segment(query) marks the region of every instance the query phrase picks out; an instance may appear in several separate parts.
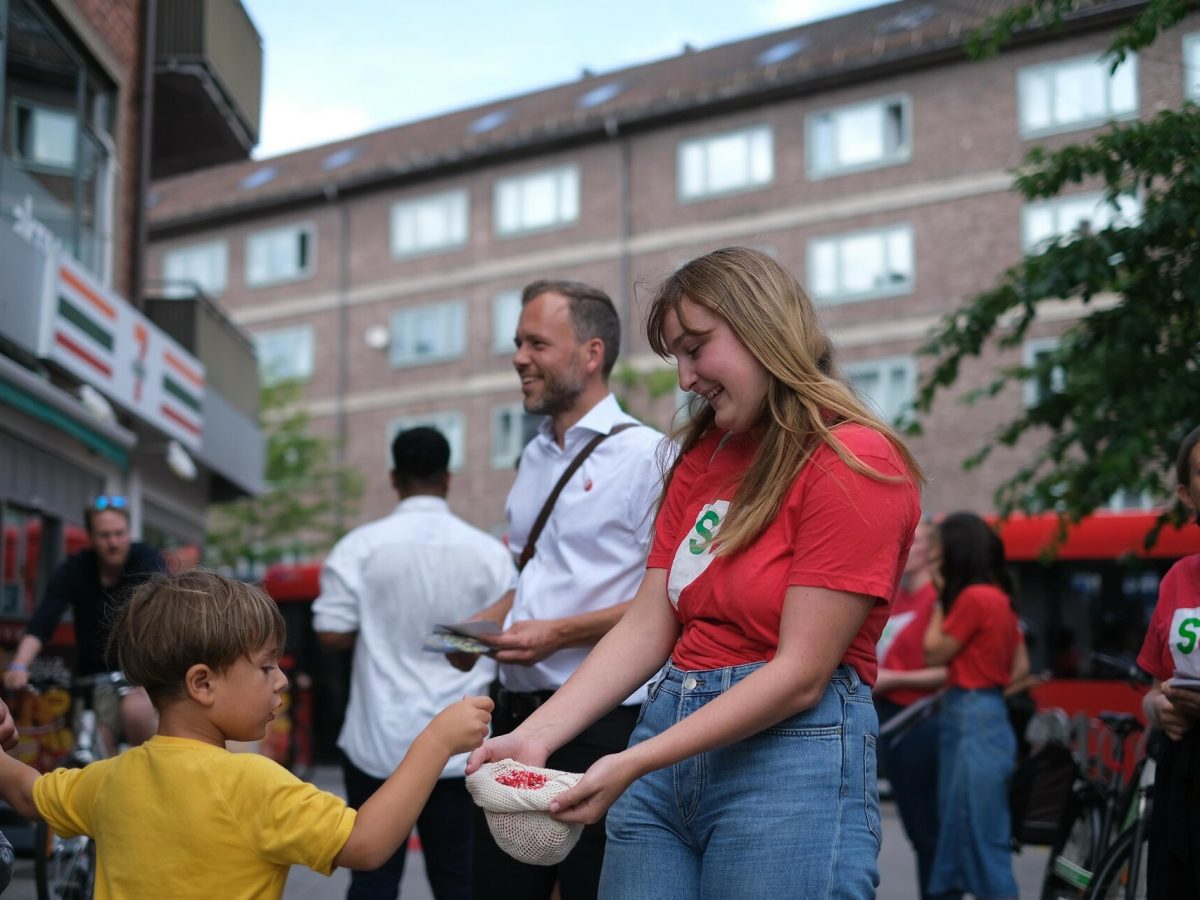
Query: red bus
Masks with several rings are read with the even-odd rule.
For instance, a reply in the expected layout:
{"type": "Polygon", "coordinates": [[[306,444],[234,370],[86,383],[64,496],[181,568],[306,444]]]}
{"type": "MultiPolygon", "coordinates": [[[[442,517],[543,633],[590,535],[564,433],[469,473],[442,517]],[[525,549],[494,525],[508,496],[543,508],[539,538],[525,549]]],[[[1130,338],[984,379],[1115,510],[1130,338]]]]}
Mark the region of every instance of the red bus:
{"type": "Polygon", "coordinates": [[[1157,599],[1160,579],[1178,558],[1200,552],[1200,529],[1190,524],[1181,529],[1164,526],[1154,547],[1146,551],[1143,540],[1158,518],[1158,511],[1095,513],[1070,529],[1051,557],[1044,558],[1054,545],[1059,523],[1054,515],[1014,517],[999,525],[1008,560],[1017,581],[1017,603],[1026,631],[1033,671],[1049,671],[1052,680],[1031,692],[1039,708],[1060,707],[1072,713],[1083,711],[1093,715],[1102,710],[1128,711],[1141,717],[1140,694],[1110,667],[1097,660],[1096,655],[1133,661],[1138,652],[1157,599]]]}

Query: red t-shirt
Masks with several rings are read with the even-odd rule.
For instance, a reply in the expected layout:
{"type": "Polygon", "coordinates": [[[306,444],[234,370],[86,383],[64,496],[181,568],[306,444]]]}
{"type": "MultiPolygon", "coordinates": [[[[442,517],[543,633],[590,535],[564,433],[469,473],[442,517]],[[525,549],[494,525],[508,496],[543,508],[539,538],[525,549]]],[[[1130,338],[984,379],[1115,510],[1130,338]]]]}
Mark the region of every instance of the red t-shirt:
{"type": "Polygon", "coordinates": [[[1005,687],[1010,683],[1014,656],[1021,637],[1018,618],[1012,607],[1009,596],[996,586],[984,584],[969,585],[954,600],[942,626],[943,632],[954,638],[962,645],[960,651],[949,663],[947,681],[948,686],[970,689],[1005,687]]]}
{"type": "Polygon", "coordinates": [[[1180,559],[1167,573],[1160,584],[1158,600],[1137,660],[1138,665],[1160,681],[1170,678],[1177,672],[1200,678],[1200,564],[1200,554],[1180,559]]]}
{"type": "Polygon", "coordinates": [[[684,456],[673,476],[656,525],[655,539],[646,566],[668,570],[668,595],[683,629],[672,658],[683,669],[708,669],[768,660],[776,653],[784,597],[789,586],[812,586],[873,596],[877,602],[841,661],[852,665],[864,681],[873,685],[876,675],[875,648],[919,518],[919,495],[897,450],[880,433],[856,424],[843,424],[834,431],[846,449],[867,466],[887,476],[902,476],[903,481],[879,481],[853,471],[826,445],[815,452],[786,493],[780,511],[751,545],[732,555],[713,555],[712,545],[742,475],[753,460],[758,444],[747,435],[710,434],[684,456]]]}
{"type": "MultiPolygon", "coordinates": [[[[877,653],[880,667],[898,671],[911,671],[926,668],[923,643],[926,630],[937,600],[937,591],[932,583],[928,583],[911,594],[902,587],[898,589],[892,603],[890,614],[877,647],[877,653]]],[[[901,706],[906,706],[929,694],[934,693],[935,689],[900,688],[877,696],[901,706]]]]}

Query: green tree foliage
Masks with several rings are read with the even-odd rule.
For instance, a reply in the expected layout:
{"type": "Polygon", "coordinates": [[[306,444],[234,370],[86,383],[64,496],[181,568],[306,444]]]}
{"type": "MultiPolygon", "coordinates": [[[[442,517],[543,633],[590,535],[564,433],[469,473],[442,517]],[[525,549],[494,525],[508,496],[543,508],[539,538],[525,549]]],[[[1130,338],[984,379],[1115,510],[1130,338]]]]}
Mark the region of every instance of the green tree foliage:
{"type": "Polygon", "coordinates": [[[362,476],[354,469],[335,465],[333,440],[311,434],[310,417],[300,403],[302,386],[292,381],[262,387],[260,409],[266,442],[264,472],[266,489],[262,495],[211,507],[210,528],[206,538],[206,563],[238,569],[277,562],[285,558],[309,558],[326,550],[344,533],[343,523],[355,513],[362,490],[362,476]]]}
{"type": "MultiPolygon", "coordinates": [[[[1143,207],[1139,222],[1064,236],[1005,271],[998,284],[942,319],[922,352],[933,360],[918,389],[917,411],[928,413],[935,399],[955,382],[963,362],[991,344],[1007,349],[1020,346],[1040,307],[1055,300],[1080,299],[1090,312],[1067,329],[1057,347],[1032,365],[1014,365],[1000,370],[987,388],[966,396],[968,402],[1031,379],[1052,389],[999,428],[988,443],[965,462],[968,467],[980,464],[995,444],[1012,446],[1028,435],[1026,461],[996,494],[1000,514],[1057,509],[1064,521],[1075,521],[1106,503],[1118,489],[1147,490],[1157,497],[1174,496],[1171,466],[1181,436],[1200,421],[1200,108],[1190,102],[1145,120],[1111,125],[1085,142],[1050,152],[1038,147],[1029,151],[1016,173],[1015,187],[1029,202],[1052,197],[1073,184],[1101,185],[1107,204],[1136,193],[1143,207]]],[[[1198,5],[1194,0],[1153,0],[1117,33],[1108,53],[1114,67],[1131,51],[1141,51],[1198,5]]],[[[1078,0],[1038,0],[1012,9],[974,36],[975,53],[994,52],[1019,29],[1058,22],[1082,5],[1078,0]]]]}

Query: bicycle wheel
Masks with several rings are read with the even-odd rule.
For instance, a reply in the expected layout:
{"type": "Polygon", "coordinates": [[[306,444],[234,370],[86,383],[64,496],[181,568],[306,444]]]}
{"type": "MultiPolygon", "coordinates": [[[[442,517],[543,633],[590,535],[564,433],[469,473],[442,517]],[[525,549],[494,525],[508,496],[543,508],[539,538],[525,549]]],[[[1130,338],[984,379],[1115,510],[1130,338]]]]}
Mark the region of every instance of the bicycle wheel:
{"type": "Polygon", "coordinates": [[[34,871],[38,900],[93,900],[96,863],[95,843],[87,836],[65,838],[58,835],[42,820],[35,825],[34,846],[34,871]]]}
{"type": "Polygon", "coordinates": [[[1091,882],[1094,869],[1094,856],[1098,836],[1102,826],[1102,809],[1094,802],[1082,801],[1069,825],[1051,847],[1044,878],[1041,896],[1042,900],[1078,900],[1083,897],[1091,882]]]}
{"type": "Polygon", "coordinates": [[[1142,900],[1147,896],[1146,878],[1147,874],[1147,863],[1146,848],[1148,836],[1144,828],[1139,847],[1134,847],[1135,830],[1131,827],[1121,834],[1099,863],[1092,888],[1086,895],[1087,900],[1126,900],[1131,897],[1142,900]],[[1138,861],[1137,872],[1137,882],[1131,895],[1128,891],[1131,865],[1135,857],[1138,861]]]}

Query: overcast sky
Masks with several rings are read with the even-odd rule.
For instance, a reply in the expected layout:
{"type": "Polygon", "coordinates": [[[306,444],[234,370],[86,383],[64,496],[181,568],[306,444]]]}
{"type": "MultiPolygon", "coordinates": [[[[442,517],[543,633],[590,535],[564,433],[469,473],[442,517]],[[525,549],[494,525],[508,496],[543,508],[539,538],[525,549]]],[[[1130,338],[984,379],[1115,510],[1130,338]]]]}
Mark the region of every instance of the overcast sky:
{"type": "Polygon", "coordinates": [[[512,0],[449,0],[243,0],[263,40],[265,59],[263,116],[256,158],[267,157],[577,79],[584,68],[599,73],[676,54],[687,43],[700,50],[745,37],[880,4],[881,0],[512,0]]]}

